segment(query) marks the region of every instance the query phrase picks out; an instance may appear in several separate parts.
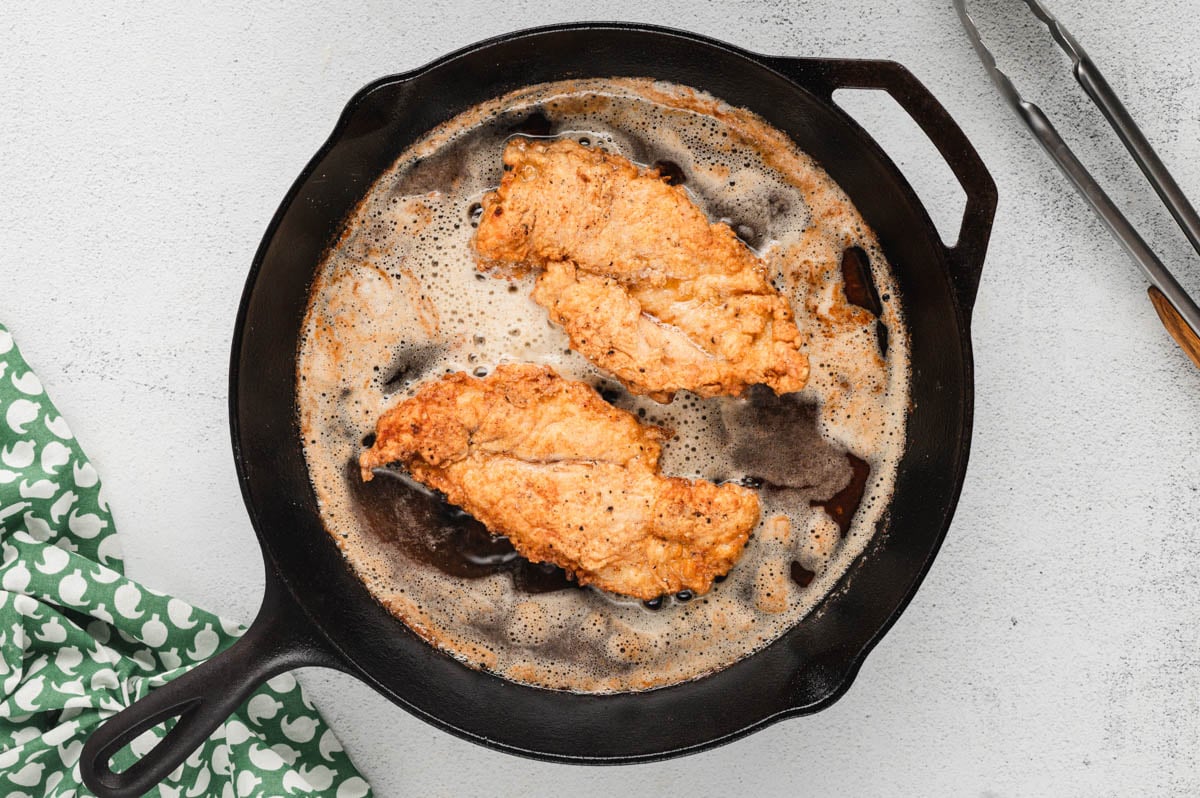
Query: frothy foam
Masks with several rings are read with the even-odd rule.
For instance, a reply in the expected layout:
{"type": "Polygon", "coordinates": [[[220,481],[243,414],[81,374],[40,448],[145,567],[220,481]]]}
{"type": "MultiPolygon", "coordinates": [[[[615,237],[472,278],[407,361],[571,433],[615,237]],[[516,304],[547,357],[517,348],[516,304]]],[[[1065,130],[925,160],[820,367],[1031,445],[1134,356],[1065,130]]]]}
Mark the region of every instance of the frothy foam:
{"type": "Polygon", "coordinates": [[[754,115],[691,89],[647,80],[579,80],[531,87],[483,104],[429,133],[376,182],[326,257],[314,283],[298,364],[299,409],[308,465],[326,527],[372,594],[420,635],[465,662],[519,682],[592,693],[646,689],[697,677],[731,664],[774,640],[815,608],[869,542],[889,499],[904,443],[909,376],[907,335],[891,273],[872,233],[842,191],[785,136],[754,115]],[[792,302],[812,366],[809,385],[802,393],[779,397],[758,386],[742,398],[703,399],[681,392],[669,406],[631,394],[569,349],[567,337],[529,297],[531,280],[498,280],[477,272],[470,245],[481,196],[500,182],[502,144],[512,135],[569,136],[660,169],[682,183],[711,219],[725,219],[767,262],[778,287],[792,302]],[[663,449],[662,474],[748,483],[759,491],[764,512],[739,564],[704,597],[670,596],[651,605],[575,586],[553,568],[528,563],[468,517],[399,476],[360,483],[355,462],[385,407],[413,393],[420,381],[457,370],[483,376],[501,362],[535,362],[595,385],[609,401],[677,434],[663,449]],[[845,299],[842,253],[860,247],[883,310],[878,319],[845,299]]]}

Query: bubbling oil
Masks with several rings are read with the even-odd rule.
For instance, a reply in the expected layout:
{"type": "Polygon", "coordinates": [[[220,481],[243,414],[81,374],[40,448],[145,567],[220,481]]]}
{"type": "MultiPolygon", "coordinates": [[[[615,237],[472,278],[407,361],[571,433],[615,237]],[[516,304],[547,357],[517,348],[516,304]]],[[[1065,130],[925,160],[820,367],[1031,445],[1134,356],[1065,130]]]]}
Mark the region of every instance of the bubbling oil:
{"type": "Polygon", "coordinates": [[[577,692],[639,691],[699,677],[731,664],[768,644],[813,611],[871,539],[888,503],[904,443],[909,380],[907,335],[892,275],[871,230],[836,184],[785,136],[756,116],[686,87],[640,79],[576,80],[530,87],[483,104],[442,125],[409,149],[376,181],[322,261],[314,283],[297,363],[299,408],[306,458],[326,529],[376,598],[424,639],[464,662],[518,682],[577,692]],[[632,394],[570,349],[567,337],[530,298],[531,279],[501,280],[478,273],[470,246],[483,194],[500,183],[503,144],[513,135],[572,138],[658,168],[668,181],[682,185],[712,220],[724,219],[766,262],[778,289],[790,298],[810,361],[810,384],[800,393],[779,396],[758,385],[739,398],[702,399],[682,391],[668,406],[632,394]],[[556,567],[528,562],[474,520],[396,470],[363,484],[355,462],[383,411],[430,379],[459,370],[482,377],[503,362],[535,362],[594,385],[607,401],[676,432],[662,452],[663,474],[747,484],[758,491],[764,511],[739,563],[704,597],[685,593],[645,603],[578,586],[556,567]]]}

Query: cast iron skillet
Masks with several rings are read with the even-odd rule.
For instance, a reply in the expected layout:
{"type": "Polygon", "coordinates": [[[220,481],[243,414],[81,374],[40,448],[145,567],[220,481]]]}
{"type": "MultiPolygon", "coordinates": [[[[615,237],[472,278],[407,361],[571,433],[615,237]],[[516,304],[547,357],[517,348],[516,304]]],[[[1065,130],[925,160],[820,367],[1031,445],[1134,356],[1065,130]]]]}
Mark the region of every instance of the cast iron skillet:
{"type": "Polygon", "coordinates": [[[904,68],[892,62],[771,57],[754,54],[714,40],[663,28],[616,24],[575,24],[518,32],[466,48],[413,72],[378,80],[352,98],[330,138],[301,174],[272,220],[252,266],[237,319],[229,378],[232,440],[243,494],[264,553],[267,592],[259,615],[243,638],[228,650],[119,713],[94,732],[82,752],[83,779],[100,797],[140,796],[176,767],[265,680],[285,670],[316,665],[344,670],[439,728],[492,748],[543,759],[587,763],[629,763],[691,753],[729,741],[780,719],[825,709],[848,689],[865,656],[910,600],[947,531],[965,472],[972,420],[973,372],[968,325],[996,204],[995,184],[961,130],[922,85],[904,68]],[[574,77],[648,76],[699,88],[759,114],[787,133],[842,186],[877,233],[898,280],[911,334],[912,412],[894,497],[877,537],[818,610],[761,652],[703,679],[639,694],[581,695],[522,686],[465,666],[427,645],[377,603],[353,573],[322,526],[301,448],[295,397],[295,359],[308,290],[323,252],[376,177],[425,131],[478,103],[530,84],[574,77]],[[950,165],[968,196],[958,243],[946,248],[906,180],[879,147],[830,97],[839,88],[884,89],[913,117],[950,165]],[[112,756],[142,731],[175,715],[179,721],[156,748],[120,774],[108,768],[112,756]]]}

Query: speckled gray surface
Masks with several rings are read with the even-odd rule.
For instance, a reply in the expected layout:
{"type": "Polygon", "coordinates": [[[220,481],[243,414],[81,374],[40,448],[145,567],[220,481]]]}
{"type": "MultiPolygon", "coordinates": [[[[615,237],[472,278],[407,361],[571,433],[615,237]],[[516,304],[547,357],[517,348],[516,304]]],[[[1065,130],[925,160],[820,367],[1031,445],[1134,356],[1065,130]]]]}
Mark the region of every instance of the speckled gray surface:
{"type": "MultiPolygon", "coordinates": [[[[954,527],[918,598],[869,659],[846,698],[819,716],[786,722],[716,751],[665,763],[607,770],[532,763],[474,747],[419,722],[347,677],[308,670],[306,682],[381,796],[614,795],[634,794],[757,795],[1099,796],[1200,794],[1200,377],[1159,326],[1138,273],[998,100],[945,1],[849,0],[842,2],[472,2],[425,2],[413,9],[378,2],[259,4],[212,2],[183,13],[131,2],[64,11],[42,3],[8,3],[0,23],[0,312],[97,464],[123,532],[130,575],[232,617],[251,618],[262,586],[258,554],[238,493],[226,430],[225,371],[235,308],[248,264],[270,215],[353,91],[375,77],[413,67],[462,44],[532,24],[590,18],[644,21],[683,27],[768,53],[893,58],[912,68],[960,122],[995,175],[1002,199],[975,316],[977,415],[971,466],[954,527]]],[[[1056,9],[1093,54],[1188,193],[1200,200],[1199,8],[1188,0],[1082,0],[1056,9]]],[[[1200,291],[1198,261],[1092,113],[1071,139],[1191,290],[1200,291]]],[[[929,159],[912,156],[916,137],[881,117],[940,218],[951,218],[955,193],[929,159]]],[[[1051,111],[1084,110],[1062,71],[1051,79],[1029,70],[1024,86],[1051,111]]]]}

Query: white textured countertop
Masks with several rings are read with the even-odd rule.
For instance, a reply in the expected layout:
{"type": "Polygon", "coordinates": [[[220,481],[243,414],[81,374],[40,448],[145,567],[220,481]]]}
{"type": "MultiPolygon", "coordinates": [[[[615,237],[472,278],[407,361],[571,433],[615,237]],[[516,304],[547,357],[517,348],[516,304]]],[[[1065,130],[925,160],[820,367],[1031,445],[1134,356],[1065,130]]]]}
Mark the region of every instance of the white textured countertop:
{"type": "MultiPolygon", "coordinates": [[[[209,2],[173,14],[151,4],[5,4],[0,30],[0,313],[101,473],[122,534],[130,576],[231,617],[249,621],[261,596],[260,557],[237,488],[227,429],[225,385],[230,337],[244,276],[267,223],[289,185],[330,131],[344,103],[360,85],[485,37],[536,24],[583,19],[642,21],[681,27],[770,54],[895,58],[925,82],[971,137],[994,175],[1002,198],[974,318],[978,407],[971,464],[954,525],[930,575],[905,615],[870,656],[848,695],[818,716],[787,721],[717,750],[667,763],[602,769],[529,762],[476,747],[419,722],[346,675],[306,670],[304,680],[379,796],[849,795],[1006,796],[1196,795],[1200,788],[1200,374],[1167,337],[1145,296],[1145,281],[997,98],[947,2],[847,0],[841,3],[464,2],[425,2],[410,10],[382,2],[259,4],[209,2]]],[[[1200,200],[1200,85],[1195,47],[1200,21],[1195,0],[1081,0],[1056,9],[1093,55],[1189,195],[1200,200]]],[[[1072,126],[1082,154],[1194,294],[1200,292],[1200,266],[1149,190],[1094,113],[1072,126]]],[[[896,160],[910,162],[936,216],[949,217],[953,190],[934,160],[912,156],[919,137],[894,127],[896,160]]],[[[1024,84],[1050,109],[1082,109],[1058,60],[1057,72],[1024,84]]]]}

